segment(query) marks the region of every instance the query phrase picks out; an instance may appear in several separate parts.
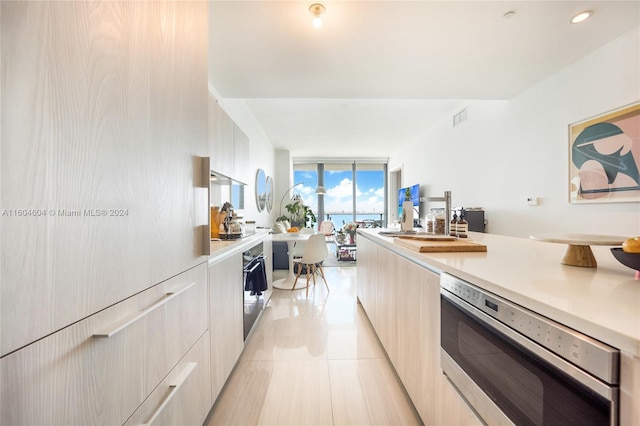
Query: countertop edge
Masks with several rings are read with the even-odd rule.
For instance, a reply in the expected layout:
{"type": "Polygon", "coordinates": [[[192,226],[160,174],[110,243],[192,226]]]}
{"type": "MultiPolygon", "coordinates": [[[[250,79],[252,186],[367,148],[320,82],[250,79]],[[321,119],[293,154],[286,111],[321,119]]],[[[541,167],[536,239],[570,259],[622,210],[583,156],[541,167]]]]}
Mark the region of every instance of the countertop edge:
{"type": "Polygon", "coordinates": [[[255,245],[257,243],[267,241],[271,239],[271,231],[267,229],[266,230],[258,229],[255,234],[235,240],[221,241],[211,241],[211,253],[208,260],[209,265],[217,263],[235,254],[243,252],[255,245]]]}

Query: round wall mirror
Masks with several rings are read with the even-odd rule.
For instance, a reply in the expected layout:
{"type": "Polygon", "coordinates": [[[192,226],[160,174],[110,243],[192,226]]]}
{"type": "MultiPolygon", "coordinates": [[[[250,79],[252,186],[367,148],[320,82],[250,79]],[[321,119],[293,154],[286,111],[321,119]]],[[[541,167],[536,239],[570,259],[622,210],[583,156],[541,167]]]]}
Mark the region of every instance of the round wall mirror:
{"type": "Polygon", "coordinates": [[[266,206],[267,192],[266,194],[267,180],[264,170],[258,169],[256,176],[255,187],[255,193],[257,208],[259,212],[263,211],[266,206]]]}
{"type": "Polygon", "coordinates": [[[266,180],[266,208],[268,212],[271,212],[273,205],[274,191],[273,186],[273,178],[269,175],[266,180]]]}

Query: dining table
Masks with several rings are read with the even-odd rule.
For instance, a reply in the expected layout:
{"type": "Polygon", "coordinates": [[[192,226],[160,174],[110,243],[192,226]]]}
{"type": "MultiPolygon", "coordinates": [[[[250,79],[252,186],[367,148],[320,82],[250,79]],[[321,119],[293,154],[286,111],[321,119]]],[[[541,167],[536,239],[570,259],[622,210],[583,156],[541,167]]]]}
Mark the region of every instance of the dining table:
{"type": "Polygon", "coordinates": [[[307,287],[306,279],[299,279],[294,288],[295,277],[294,268],[294,248],[296,243],[307,241],[313,233],[297,232],[288,232],[284,233],[272,234],[272,241],[281,241],[287,243],[288,261],[288,267],[289,265],[288,273],[286,277],[273,282],[272,287],[276,289],[289,290],[294,290],[303,289],[307,287]]]}

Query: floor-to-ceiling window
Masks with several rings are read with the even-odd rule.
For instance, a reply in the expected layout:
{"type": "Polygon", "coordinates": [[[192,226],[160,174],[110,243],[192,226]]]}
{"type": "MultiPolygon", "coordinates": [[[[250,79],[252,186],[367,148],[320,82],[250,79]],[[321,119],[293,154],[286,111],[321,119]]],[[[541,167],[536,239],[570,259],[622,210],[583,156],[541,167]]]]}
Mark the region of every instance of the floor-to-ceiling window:
{"type": "MultiPolygon", "coordinates": [[[[318,198],[316,192],[318,185],[318,172],[316,163],[301,163],[294,166],[294,186],[290,191],[289,196],[299,195],[302,199],[304,204],[310,207],[316,216],[318,215],[318,198]]],[[[317,222],[315,227],[317,230],[317,226],[321,221],[321,219],[317,217],[317,222]]],[[[286,199],[284,204],[287,204],[286,199]]]]}
{"type": "Polygon", "coordinates": [[[345,163],[324,163],[324,185],[327,191],[323,198],[324,203],[323,220],[328,220],[333,222],[335,227],[339,228],[345,223],[351,222],[355,221],[354,214],[355,210],[354,205],[354,187],[353,164],[345,163]]]}
{"type": "Polygon", "coordinates": [[[360,226],[367,227],[384,227],[386,222],[385,208],[386,204],[386,164],[359,162],[355,164],[356,168],[355,172],[356,180],[356,221],[360,226]]]}
{"type": "Polygon", "coordinates": [[[324,221],[331,221],[338,230],[347,222],[356,222],[362,227],[382,227],[386,223],[387,165],[386,160],[351,160],[330,159],[324,160],[294,162],[294,182],[306,182],[296,188],[296,192],[301,194],[306,204],[312,207],[317,216],[318,224],[324,221]],[[326,193],[322,195],[315,194],[315,188],[311,185],[320,185],[326,189],[326,193]]]}

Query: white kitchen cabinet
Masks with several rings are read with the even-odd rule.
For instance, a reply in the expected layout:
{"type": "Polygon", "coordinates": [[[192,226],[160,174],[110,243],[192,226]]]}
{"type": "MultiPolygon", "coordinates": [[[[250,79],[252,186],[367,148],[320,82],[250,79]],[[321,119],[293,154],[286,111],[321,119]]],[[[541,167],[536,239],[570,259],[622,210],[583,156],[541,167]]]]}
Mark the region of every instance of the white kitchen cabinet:
{"type": "Polygon", "coordinates": [[[357,238],[358,268],[358,273],[356,277],[357,287],[357,297],[368,316],[370,321],[375,328],[377,323],[374,310],[375,300],[375,289],[377,277],[375,273],[375,266],[377,262],[377,246],[365,238],[357,238]]]}
{"type": "Polygon", "coordinates": [[[152,424],[158,426],[165,425],[169,426],[178,425],[202,425],[212,405],[210,379],[209,333],[207,331],[149,396],[138,410],[127,420],[126,425],[152,424]]]}
{"type": "Polygon", "coordinates": [[[392,363],[397,362],[397,347],[396,343],[397,323],[397,312],[395,300],[398,292],[396,286],[397,278],[395,274],[396,255],[380,247],[376,247],[377,251],[377,259],[376,272],[377,278],[375,294],[375,299],[377,319],[376,331],[380,340],[392,363]]]}
{"type": "Polygon", "coordinates": [[[263,251],[265,258],[265,270],[267,279],[267,283],[268,289],[263,292],[265,307],[270,298],[273,291],[272,282],[273,284],[273,247],[271,235],[269,237],[262,240],[263,242],[263,251]]]}
{"type": "Polygon", "coordinates": [[[620,361],[621,365],[620,386],[620,425],[631,425],[640,424],[640,404],[637,402],[640,394],[640,358],[622,352],[620,361]]]}
{"type": "Polygon", "coordinates": [[[435,375],[439,374],[438,369],[434,367],[438,360],[434,349],[438,344],[436,330],[439,323],[438,309],[434,309],[432,299],[439,303],[439,276],[416,265],[403,258],[397,257],[394,274],[396,278],[394,286],[396,293],[395,301],[396,323],[397,330],[396,337],[397,353],[394,362],[395,368],[407,391],[412,397],[414,404],[425,424],[436,424],[438,410],[435,403],[437,391],[435,375]],[[426,399],[424,395],[432,395],[426,399]]]}
{"type": "Polygon", "coordinates": [[[247,184],[253,181],[249,167],[250,163],[250,141],[248,137],[228,115],[213,96],[209,93],[208,100],[209,151],[211,169],[238,182],[247,184]]]}
{"type": "Polygon", "coordinates": [[[78,424],[107,425],[123,424],[201,337],[207,331],[207,265],[202,264],[153,287],[0,359],[0,424],[13,425],[78,424]]]}
{"type": "Polygon", "coordinates": [[[252,183],[254,179],[252,178],[250,168],[250,141],[248,137],[238,126],[234,124],[234,157],[235,165],[234,178],[237,180],[246,184],[252,183]]]}
{"type": "Polygon", "coordinates": [[[0,2],[2,105],[1,203],[6,212],[0,224],[2,258],[0,356],[5,356],[202,262],[203,235],[193,230],[206,223],[206,198],[206,191],[195,188],[202,176],[194,157],[207,155],[207,2],[177,2],[166,8],[165,2],[0,2]]]}
{"type": "Polygon", "coordinates": [[[244,347],[243,318],[243,270],[242,253],[237,253],[209,265],[209,314],[210,321],[209,325],[211,340],[212,398],[215,400],[230,374],[244,347]]]}
{"type": "Polygon", "coordinates": [[[211,158],[211,169],[228,177],[235,178],[235,142],[234,138],[235,124],[213,96],[209,93],[208,100],[208,123],[209,131],[208,135],[209,143],[209,154],[211,158]]]}
{"type": "Polygon", "coordinates": [[[394,366],[422,419],[425,424],[452,425],[472,425],[481,423],[443,374],[440,365],[440,276],[402,257],[396,256],[395,282],[396,300],[396,337],[397,351],[394,366]]]}

